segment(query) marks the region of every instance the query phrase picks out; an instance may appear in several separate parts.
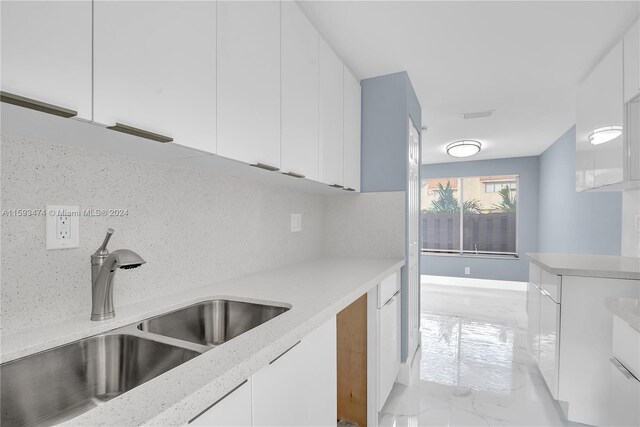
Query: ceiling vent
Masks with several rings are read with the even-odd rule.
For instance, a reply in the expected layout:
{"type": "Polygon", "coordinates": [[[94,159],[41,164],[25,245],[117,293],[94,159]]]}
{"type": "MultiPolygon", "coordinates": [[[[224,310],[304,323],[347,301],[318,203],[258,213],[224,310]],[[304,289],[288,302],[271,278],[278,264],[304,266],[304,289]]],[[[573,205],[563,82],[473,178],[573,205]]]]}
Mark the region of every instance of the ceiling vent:
{"type": "Polygon", "coordinates": [[[489,110],[485,111],[465,113],[462,114],[464,120],[465,119],[470,119],[485,118],[491,116],[492,114],[495,110],[489,110]]]}

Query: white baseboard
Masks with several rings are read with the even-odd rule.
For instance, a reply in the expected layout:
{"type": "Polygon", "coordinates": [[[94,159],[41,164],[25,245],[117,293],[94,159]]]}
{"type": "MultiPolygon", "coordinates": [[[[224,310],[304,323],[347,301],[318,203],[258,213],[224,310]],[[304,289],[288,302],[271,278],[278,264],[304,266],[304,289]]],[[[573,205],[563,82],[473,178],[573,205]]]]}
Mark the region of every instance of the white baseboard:
{"type": "Polygon", "coordinates": [[[474,287],[478,288],[491,289],[505,290],[526,291],[527,287],[527,282],[494,280],[471,278],[426,275],[421,275],[421,284],[431,284],[455,286],[474,287]]]}

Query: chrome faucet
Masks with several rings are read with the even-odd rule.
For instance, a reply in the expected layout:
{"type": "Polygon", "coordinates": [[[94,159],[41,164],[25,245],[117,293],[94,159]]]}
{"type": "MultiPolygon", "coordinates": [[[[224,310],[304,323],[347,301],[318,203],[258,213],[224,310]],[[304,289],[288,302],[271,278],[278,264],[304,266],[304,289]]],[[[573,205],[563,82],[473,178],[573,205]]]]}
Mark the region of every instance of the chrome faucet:
{"type": "Polygon", "coordinates": [[[92,309],[91,320],[96,321],[109,319],[115,316],[113,305],[113,279],[118,268],[126,269],[130,269],[138,267],[146,262],[146,261],[133,251],[126,249],[120,249],[110,253],[106,248],[114,230],[110,227],[102,244],[91,257],[92,295],[92,309]]]}

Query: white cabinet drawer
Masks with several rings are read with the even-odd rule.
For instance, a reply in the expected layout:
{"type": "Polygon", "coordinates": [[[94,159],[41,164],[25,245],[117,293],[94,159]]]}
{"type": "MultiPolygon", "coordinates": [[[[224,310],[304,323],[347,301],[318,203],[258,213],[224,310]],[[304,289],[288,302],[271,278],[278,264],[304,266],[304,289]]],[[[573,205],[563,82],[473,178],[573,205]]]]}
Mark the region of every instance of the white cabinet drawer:
{"type": "Polygon", "coordinates": [[[536,264],[530,262],[529,265],[529,281],[539,286],[541,281],[541,267],[536,264]]]}
{"type": "Polygon", "coordinates": [[[634,329],[626,322],[617,316],[613,316],[613,356],[620,362],[635,376],[640,379],[640,332],[634,329]]]}
{"type": "Polygon", "coordinates": [[[540,286],[542,290],[549,294],[550,297],[557,303],[561,303],[561,276],[549,273],[543,269],[541,271],[541,279],[540,286]]]}
{"type": "Polygon", "coordinates": [[[189,426],[214,426],[243,427],[252,425],[251,414],[251,377],[242,383],[226,395],[214,403],[205,411],[200,414],[189,422],[189,426]]]}
{"type": "Polygon", "coordinates": [[[377,307],[380,308],[392,298],[395,293],[400,289],[400,276],[399,272],[396,272],[384,279],[382,281],[379,286],[378,298],[378,302],[377,307]]]}

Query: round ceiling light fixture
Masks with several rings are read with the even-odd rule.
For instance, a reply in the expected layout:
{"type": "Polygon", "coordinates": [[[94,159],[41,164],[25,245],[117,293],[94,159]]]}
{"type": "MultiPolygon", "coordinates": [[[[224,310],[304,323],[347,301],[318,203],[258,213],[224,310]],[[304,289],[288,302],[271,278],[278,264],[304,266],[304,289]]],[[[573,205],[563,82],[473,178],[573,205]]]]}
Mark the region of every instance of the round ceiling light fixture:
{"type": "Polygon", "coordinates": [[[622,126],[617,126],[607,126],[598,128],[593,131],[589,136],[589,140],[591,144],[596,145],[602,144],[610,141],[620,136],[623,130],[622,126]]]}
{"type": "Polygon", "coordinates": [[[462,158],[472,156],[480,152],[482,145],[479,141],[473,140],[461,140],[450,143],[446,147],[446,151],[450,156],[462,158]]]}

